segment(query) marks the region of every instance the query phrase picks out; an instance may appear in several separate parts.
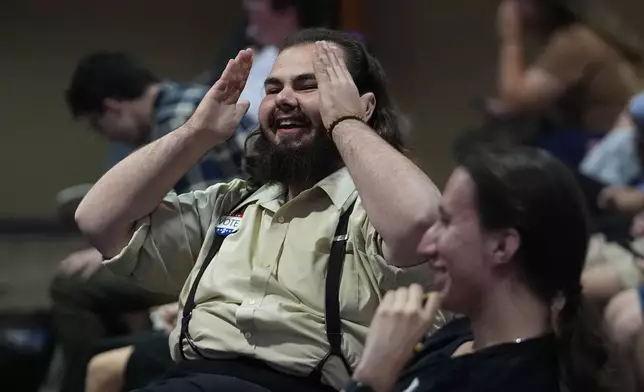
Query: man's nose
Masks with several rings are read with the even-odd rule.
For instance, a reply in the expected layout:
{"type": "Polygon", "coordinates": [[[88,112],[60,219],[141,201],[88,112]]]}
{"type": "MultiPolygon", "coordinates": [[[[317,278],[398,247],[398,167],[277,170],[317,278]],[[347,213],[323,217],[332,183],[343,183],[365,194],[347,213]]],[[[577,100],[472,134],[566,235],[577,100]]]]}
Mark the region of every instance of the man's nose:
{"type": "Polygon", "coordinates": [[[289,108],[291,109],[297,106],[297,100],[295,95],[292,89],[288,88],[283,88],[278,94],[276,98],[276,104],[279,108],[284,109],[289,108]]]}

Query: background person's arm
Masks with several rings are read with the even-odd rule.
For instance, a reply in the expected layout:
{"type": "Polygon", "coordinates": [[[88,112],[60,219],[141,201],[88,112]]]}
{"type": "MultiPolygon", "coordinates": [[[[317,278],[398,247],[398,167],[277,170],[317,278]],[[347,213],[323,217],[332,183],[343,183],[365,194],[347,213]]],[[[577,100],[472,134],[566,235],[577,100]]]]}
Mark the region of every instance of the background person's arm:
{"type": "Polygon", "coordinates": [[[586,74],[587,68],[595,58],[593,42],[581,28],[574,26],[568,27],[552,33],[544,49],[534,65],[528,66],[525,63],[523,23],[517,0],[504,0],[499,7],[498,19],[499,49],[498,90],[503,109],[506,115],[538,111],[552,106],[568,87],[575,84],[586,74]]]}

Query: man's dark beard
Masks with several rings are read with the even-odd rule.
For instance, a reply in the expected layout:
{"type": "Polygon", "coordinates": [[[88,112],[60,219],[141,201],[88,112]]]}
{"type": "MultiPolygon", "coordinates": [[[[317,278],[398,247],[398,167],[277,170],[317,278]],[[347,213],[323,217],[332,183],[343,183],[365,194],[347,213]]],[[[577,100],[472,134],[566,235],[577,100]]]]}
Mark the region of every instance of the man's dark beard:
{"type": "Polygon", "coordinates": [[[249,136],[245,160],[245,167],[253,182],[258,185],[270,183],[280,183],[287,185],[309,186],[314,184],[341,167],[343,164],[336,146],[325,134],[323,130],[317,130],[314,138],[301,144],[294,141],[286,140],[278,145],[270,141],[260,129],[249,136]]]}

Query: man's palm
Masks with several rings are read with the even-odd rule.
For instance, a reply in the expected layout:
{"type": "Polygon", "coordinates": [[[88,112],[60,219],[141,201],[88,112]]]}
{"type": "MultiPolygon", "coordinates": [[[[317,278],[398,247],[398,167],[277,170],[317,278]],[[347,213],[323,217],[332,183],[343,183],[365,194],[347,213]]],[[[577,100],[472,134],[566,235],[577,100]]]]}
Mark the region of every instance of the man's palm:
{"type": "Polygon", "coordinates": [[[252,49],[247,49],[239,52],[235,59],[229,61],[219,80],[213,85],[204,98],[189,121],[191,127],[208,130],[222,140],[226,140],[233,135],[239,123],[249,108],[249,101],[238,102],[240,95],[244,88],[252,65],[252,49]]]}

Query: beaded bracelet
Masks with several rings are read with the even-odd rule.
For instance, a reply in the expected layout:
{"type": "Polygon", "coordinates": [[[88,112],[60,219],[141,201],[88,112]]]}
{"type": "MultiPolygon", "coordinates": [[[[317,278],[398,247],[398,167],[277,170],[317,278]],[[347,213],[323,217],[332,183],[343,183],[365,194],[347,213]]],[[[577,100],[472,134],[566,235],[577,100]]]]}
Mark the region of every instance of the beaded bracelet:
{"type": "Polygon", "coordinates": [[[332,132],[335,127],[342,122],[346,120],[356,120],[362,122],[363,122],[363,120],[360,116],[352,115],[347,115],[338,118],[331,123],[327,130],[327,134],[331,139],[332,137],[332,132]]]}

